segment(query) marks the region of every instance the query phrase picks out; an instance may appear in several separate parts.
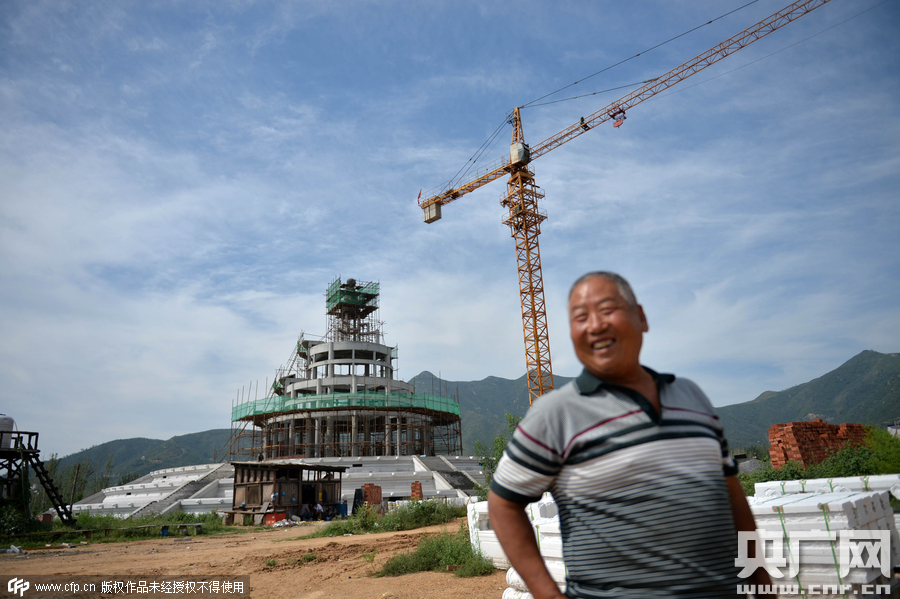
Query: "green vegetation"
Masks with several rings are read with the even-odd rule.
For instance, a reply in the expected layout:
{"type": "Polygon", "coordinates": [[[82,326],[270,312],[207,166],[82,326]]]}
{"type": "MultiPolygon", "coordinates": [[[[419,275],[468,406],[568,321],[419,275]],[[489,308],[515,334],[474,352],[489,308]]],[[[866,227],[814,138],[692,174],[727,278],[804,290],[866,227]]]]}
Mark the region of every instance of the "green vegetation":
{"type": "Polygon", "coordinates": [[[21,506],[10,505],[0,506],[0,538],[15,534],[21,534],[33,532],[41,530],[41,524],[29,515],[26,509],[21,506]]]}
{"type": "MultiPolygon", "coordinates": [[[[177,537],[181,534],[176,527],[180,524],[203,523],[203,535],[245,531],[244,527],[226,527],[219,516],[213,513],[197,515],[178,511],[164,515],[156,515],[133,519],[124,519],[111,516],[78,515],[76,527],[66,526],[57,519],[47,524],[30,519],[26,529],[14,530],[5,526],[10,513],[8,510],[0,510],[0,525],[4,526],[0,531],[0,538],[9,539],[12,534],[25,534],[29,536],[18,537],[14,544],[29,547],[44,546],[45,544],[78,543],[85,541],[92,543],[106,543],[145,539],[160,538],[162,525],[170,525],[168,535],[177,537]],[[92,532],[89,540],[85,531],[92,532]],[[133,528],[145,525],[148,528],[133,528]]],[[[192,528],[188,528],[185,534],[196,534],[192,528]]]]}
{"type": "Polygon", "coordinates": [[[422,539],[414,552],[408,553],[396,554],[389,559],[375,576],[395,576],[424,571],[444,571],[455,568],[454,575],[458,577],[467,577],[491,574],[495,570],[492,561],[473,550],[465,526],[461,523],[456,535],[446,532],[422,539]]]}
{"type": "Polygon", "coordinates": [[[753,444],[744,447],[732,449],[731,453],[734,455],[744,454],[749,458],[756,458],[762,461],[770,461],[769,447],[768,445],[758,444],[753,444]]]}
{"type": "MultiPolygon", "coordinates": [[[[206,431],[178,436],[165,440],[141,438],[124,439],[107,442],[58,459],[61,470],[73,470],[77,463],[96,465],[98,471],[109,477],[112,482],[95,490],[123,482],[129,482],[152,471],[168,468],[218,462],[216,452],[221,451],[230,438],[231,429],[213,429],[206,431]]],[[[62,493],[68,499],[72,488],[56,482],[62,493]]],[[[56,459],[55,455],[50,459],[56,459]]]]}
{"type": "Polygon", "coordinates": [[[820,478],[831,478],[900,473],[900,440],[892,436],[886,429],[876,428],[868,428],[863,445],[855,447],[845,446],[820,463],[810,465],[805,468],[794,462],[789,462],[777,470],[769,464],[749,474],[742,473],[738,475],[746,495],[755,495],[754,485],[758,482],[796,480],[806,480],[820,478]]]}
{"type": "Polygon", "coordinates": [[[272,567],[276,566],[278,562],[277,561],[276,559],[271,558],[265,561],[265,567],[272,567]]]}
{"type": "Polygon", "coordinates": [[[317,559],[317,555],[315,553],[309,552],[311,553],[305,554],[301,558],[303,563],[308,563],[317,559]]]}
{"type": "Polygon", "coordinates": [[[345,520],[336,520],[303,538],[338,536],[348,534],[363,534],[371,532],[390,532],[407,530],[445,523],[449,521],[466,515],[466,508],[438,501],[425,500],[412,502],[384,515],[378,515],[376,509],[372,507],[361,509],[345,520]]]}
{"type": "MultiPolygon", "coordinates": [[[[73,503],[78,501],[114,484],[113,473],[113,460],[110,455],[101,460],[100,456],[91,457],[83,456],[78,460],[68,460],[65,465],[54,453],[44,464],[50,477],[65,500],[73,503]]],[[[51,509],[52,505],[42,486],[37,484],[31,487],[30,505],[32,514],[41,513],[51,509]]]]}
{"type": "MultiPolygon", "coordinates": [[[[508,441],[506,434],[500,432],[488,446],[479,440],[475,441],[474,447],[475,455],[479,459],[485,479],[485,485],[475,483],[475,490],[480,501],[486,501],[493,476],[508,441]]],[[[505,416],[508,433],[511,438],[522,418],[508,412],[505,416]]]]}

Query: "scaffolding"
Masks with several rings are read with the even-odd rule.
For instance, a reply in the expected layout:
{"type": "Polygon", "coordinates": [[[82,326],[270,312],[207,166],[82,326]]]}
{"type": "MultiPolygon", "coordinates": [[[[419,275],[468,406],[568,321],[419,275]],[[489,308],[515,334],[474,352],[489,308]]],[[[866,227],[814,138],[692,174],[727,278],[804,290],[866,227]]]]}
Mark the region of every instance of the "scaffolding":
{"type": "Polygon", "coordinates": [[[400,456],[415,455],[458,455],[462,453],[461,424],[458,405],[452,398],[420,394],[409,395],[364,392],[352,394],[332,394],[307,397],[273,397],[236,405],[232,411],[232,422],[242,429],[231,455],[234,461],[266,459],[293,459],[331,457],[400,456]]]}
{"type": "Polygon", "coordinates": [[[357,341],[377,343],[381,342],[382,323],[379,318],[379,282],[358,282],[350,277],[344,283],[339,276],[329,286],[326,292],[326,313],[328,317],[328,332],[327,337],[329,341],[357,341]]]}
{"type": "Polygon", "coordinates": [[[395,379],[397,348],[383,345],[383,323],[378,319],[380,284],[347,279],[344,283],[339,277],[329,284],[326,293],[327,334],[320,338],[309,337],[302,331],[286,364],[276,370],[274,382],[262,399],[244,398],[243,392],[232,406],[232,436],[225,454],[230,461],[346,457],[422,455],[460,455],[462,451],[461,424],[458,401],[448,397],[414,393],[414,385],[395,379]]]}

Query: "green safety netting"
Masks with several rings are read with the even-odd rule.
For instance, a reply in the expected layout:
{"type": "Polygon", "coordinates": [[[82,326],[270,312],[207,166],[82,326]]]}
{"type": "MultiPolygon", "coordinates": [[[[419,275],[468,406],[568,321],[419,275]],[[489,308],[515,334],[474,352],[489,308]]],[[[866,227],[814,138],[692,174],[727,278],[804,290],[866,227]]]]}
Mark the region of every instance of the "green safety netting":
{"type": "Polygon", "coordinates": [[[293,398],[284,396],[277,396],[248,402],[234,407],[232,411],[232,422],[251,416],[295,410],[317,410],[354,407],[363,408],[417,408],[443,412],[459,415],[459,405],[451,398],[422,394],[408,395],[393,393],[358,392],[329,394],[293,398]]]}
{"type": "Polygon", "coordinates": [[[338,279],[328,287],[326,294],[326,311],[330,311],[340,303],[361,306],[375,306],[377,302],[377,297],[379,293],[379,283],[369,283],[355,290],[342,289],[340,286],[340,279],[338,279]]]}

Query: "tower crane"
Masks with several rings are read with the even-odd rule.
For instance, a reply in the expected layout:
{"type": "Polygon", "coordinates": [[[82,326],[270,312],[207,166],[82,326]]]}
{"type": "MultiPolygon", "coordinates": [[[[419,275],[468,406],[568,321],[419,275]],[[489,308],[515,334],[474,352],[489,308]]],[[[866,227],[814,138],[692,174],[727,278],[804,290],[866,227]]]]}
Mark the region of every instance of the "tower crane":
{"type": "Polygon", "coordinates": [[[509,157],[503,157],[480,169],[464,183],[449,182],[418,202],[424,213],[424,222],[431,223],[441,219],[443,206],[505,175],[509,175],[506,192],[500,199],[501,205],[508,210],[508,215],[502,222],[510,227],[511,235],[515,239],[530,404],[538,397],[553,387],[551,360],[538,238],[541,224],[548,216],[540,209],[537,202],[545,196],[536,183],[529,163],[607,121],[618,127],[624,122],[628,110],[830,1],[826,0],[799,0],[655,79],[550,137],[531,147],[525,143],[520,110],[517,106],[511,115],[512,137],[509,157]]]}

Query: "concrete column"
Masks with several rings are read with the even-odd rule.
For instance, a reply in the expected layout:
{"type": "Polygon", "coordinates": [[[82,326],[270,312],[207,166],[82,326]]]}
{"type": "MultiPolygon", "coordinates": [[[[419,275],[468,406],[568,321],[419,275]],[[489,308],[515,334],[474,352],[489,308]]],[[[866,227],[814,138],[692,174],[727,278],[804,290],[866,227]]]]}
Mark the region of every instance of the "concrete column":
{"type": "Polygon", "coordinates": [[[371,434],[372,418],[367,415],[364,418],[364,445],[367,449],[367,454],[365,455],[370,455],[372,453],[369,448],[371,447],[371,434]]]}
{"type": "Polygon", "coordinates": [[[351,393],[357,393],[357,377],[355,373],[355,371],[351,376],[351,393]]]}
{"type": "Polygon", "coordinates": [[[288,455],[294,455],[298,453],[296,449],[296,445],[294,435],[294,420],[290,419],[288,426],[288,431],[287,444],[290,448],[288,455]]]}
{"type": "Polygon", "coordinates": [[[351,445],[351,457],[359,457],[358,429],[358,419],[355,413],[351,416],[351,437],[350,441],[351,445]]]}
{"type": "Polygon", "coordinates": [[[324,452],[324,457],[333,457],[334,451],[334,426],[333,424],[334,418],[330,416],[326,418],[326,429],[324,443],[325,443],[324,452]]]}
{"type": "Polygon", "coordinates": [[[401,419],[398,415],[398,422],[396,428],[397,434],[396,451],[396,455],[401,455],[402,432],[402,428],[401,419]]]}
{"type": "Polygon", "coordinates": [[[328,367],[328,376],[333,378],[335,376],[333,360],[334,360],[334,343],[330,341],[328,351],[328,358],[329,362],[328,367]]]}
{"type": "Polygon", "coordinates": [[[311,443],[312,435],[312,421],[310,418],[306,418],[304,422],[304,436],[303,440],[304,448],[304,454],[308,457],[312,457],[311,443]]]}
{"type": "Polygon", "coordinates": [[[321,379],[316,379],[316,395],[321,395],[322,393],[322,384],[321,379]]]}
{"type": "Polygon", "coordinates": [[[390,446],[391,438],[390,436],[391,432],[391,428],[388,417],[385,420],[385,434],[383,446],[383,451],[385,456],[390,455],[390,446]]]}
{"type": "Polygon", "coordinates": [[[314,451],[314,455],[311,457],[321,457],[321,444],[322,440],[321,433],[321,418],[317,417],[315,420],[315,430],[314,451]]]}

